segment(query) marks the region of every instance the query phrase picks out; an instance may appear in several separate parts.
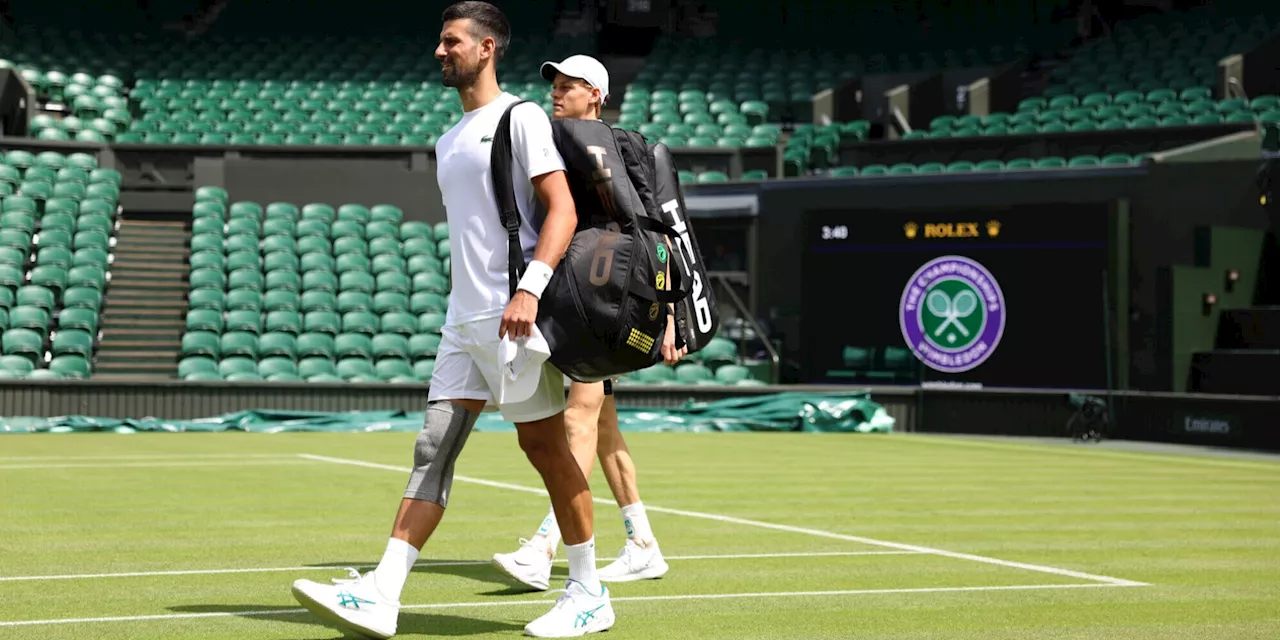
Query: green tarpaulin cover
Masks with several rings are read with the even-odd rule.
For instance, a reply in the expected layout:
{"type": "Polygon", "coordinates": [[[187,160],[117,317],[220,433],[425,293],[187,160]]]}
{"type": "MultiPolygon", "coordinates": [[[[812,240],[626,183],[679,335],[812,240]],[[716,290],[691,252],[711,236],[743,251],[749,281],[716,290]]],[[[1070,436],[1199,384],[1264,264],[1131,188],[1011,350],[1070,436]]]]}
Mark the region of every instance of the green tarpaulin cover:
{"type": "MultiPolygon", "coordinates": [[[[619,408],[619,418],[622,431],[727,431],[888,433],[893,430],[894,419],[864,392],[836,395],[793,393],[757,395],[707,402],[688,402],[682,407],[661,409],[619,408]]],[[[203,432],[236,431],[269,433],[310,431],[339,432],[418,431],[424,418],[422,412],[378,411],[336,413],[295,411],[247,410],[213,417],[190,420],[169,420],[154,418],[124,419],[81,416],[0,418],[0,432],[14,433],[133,432],[203,432]]],[[[495,412],[485,412],[474,427],[480,431],[512,431],[515,427],[495,412]]]]}

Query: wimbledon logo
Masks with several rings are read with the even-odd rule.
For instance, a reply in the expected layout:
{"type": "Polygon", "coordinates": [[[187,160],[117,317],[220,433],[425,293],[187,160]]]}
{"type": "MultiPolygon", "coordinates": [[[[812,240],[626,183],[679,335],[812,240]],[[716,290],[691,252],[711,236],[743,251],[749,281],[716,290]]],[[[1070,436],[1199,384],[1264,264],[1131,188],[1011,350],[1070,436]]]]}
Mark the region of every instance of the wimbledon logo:
{"type": "Polygon", "coordinates": [[[947,373],[958,373],[974,369],[987,359],[996,348],[1002,336],[1006,320],[1005,301],[998,284],[992,274],[978,262],[962,256],[943,256],[930,261],[916,271],[903,291],[899,311],[900,326],[905,341],[918,358],[932,369],[947,373]]]}

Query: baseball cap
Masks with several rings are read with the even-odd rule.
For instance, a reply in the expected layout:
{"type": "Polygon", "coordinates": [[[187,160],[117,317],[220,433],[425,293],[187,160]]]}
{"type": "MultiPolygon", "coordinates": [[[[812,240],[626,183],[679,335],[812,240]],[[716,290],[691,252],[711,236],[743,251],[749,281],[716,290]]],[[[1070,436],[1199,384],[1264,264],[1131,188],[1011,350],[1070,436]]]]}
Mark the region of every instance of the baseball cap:
{"type": "Polygon", "coordinates": [[[501,374],[497,401],[501,404],[522,402],[532,397],[538,388],[544,363],[550,356],[549,345],[539,329],[534,325],[531,337],[513,340],[509,337],[503,337],[499,345],[499,359],[501,374]]]}
{"type": "Polygon", "coordinates": [[[549,61],[543,63],[540,71],[543,78],[549,82],[554,81],[557,72],[569,77],[582,79],[592,86],[601,90],[602,102],[609,96],[609,74],[603,64],[593,57],[585,55],[573,55],[558,63],[549,61]]]}

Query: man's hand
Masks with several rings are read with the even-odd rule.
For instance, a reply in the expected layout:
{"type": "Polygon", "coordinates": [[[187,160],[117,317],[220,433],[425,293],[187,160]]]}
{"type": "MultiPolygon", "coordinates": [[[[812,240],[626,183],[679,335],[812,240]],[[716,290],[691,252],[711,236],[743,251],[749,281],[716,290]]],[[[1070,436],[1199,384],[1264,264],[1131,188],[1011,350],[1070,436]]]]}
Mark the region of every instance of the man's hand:
{"type": "Polygon", "coordinates": [[[530,337],[537,318],[539,300],[530,292],[523,290],[518,290],[504,312],[499,331],[499,337],[509,337],[514,340],[520,338],[530,337]]]}
{"type": "Polygon", "coordinates": [[[675,346],[675,323],[673,315],[668,315],[667,325],[661,349],[661,353],[667,365],[674,365],[687,354],[687,347],[677,349],[675,346]]]}

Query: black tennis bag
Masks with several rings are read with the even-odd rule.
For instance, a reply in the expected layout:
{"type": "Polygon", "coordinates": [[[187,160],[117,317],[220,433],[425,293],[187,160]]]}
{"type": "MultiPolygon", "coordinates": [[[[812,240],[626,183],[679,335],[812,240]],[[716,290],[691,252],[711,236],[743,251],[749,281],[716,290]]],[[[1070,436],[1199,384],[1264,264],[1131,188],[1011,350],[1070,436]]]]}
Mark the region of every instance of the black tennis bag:
{"type": "MultiPolygon", "coordinates": [[[[551,348],[550,362],[576,382],[596,382],[648,367],[662,360],[660,349],[666,330],[670,304],[676,306],[677,326],[709,327],[713,336],[717,318],[704,278],[692,277],[701,258],[692,254],[697,248],[683,215],[683,203],[668,153],[662,164],[655,159],[655,152],[639,134],[613,128],[601,121],[557,120],[552,123],[555,142],[565,162],[569,186],[577,208],[578,229],[541,298],[537,325],[551,348]],[[661,195],[675,201],[669,219],[684,222],[687,241],[675,226],[664,222],[661,195]],[[701,305],[689,300],[696,283],[701,283],[706,302],[701,305]],[[696,309],[704,309],[701,324],[696,309]]],[[[500,121],[492,143],[491,167],[497,203],[508,235],[510,288],[512,296],[526,265],[518,237],[521,221],[515,201],[511,175],[510,106],[500,121]]],[[[702,347],[706,340],[690,340],[698,332],[677,331],[677,346],[702,347]]]]}

